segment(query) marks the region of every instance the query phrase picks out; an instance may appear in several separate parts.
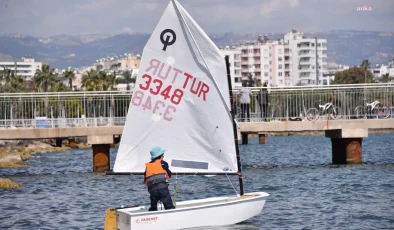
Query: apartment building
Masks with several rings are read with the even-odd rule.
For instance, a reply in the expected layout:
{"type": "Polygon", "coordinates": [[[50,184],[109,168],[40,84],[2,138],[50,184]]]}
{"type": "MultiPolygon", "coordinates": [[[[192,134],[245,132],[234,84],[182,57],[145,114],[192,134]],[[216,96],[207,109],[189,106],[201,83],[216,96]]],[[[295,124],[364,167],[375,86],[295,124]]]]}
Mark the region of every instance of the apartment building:
{"type": "Polygon", "coordinates": [[[225,56],[229,56],[230,69],[231,83],[232,87],[234,88],[238,88],[242,86],[241,64],[241,50],[237,47],[233,46],[233,47],[226,46],[226,47],[220,49],[223,55],[225,56]]]}
{"type": "Polygon", "coordinates": [[[105,71],[109,73],[118,74],[120,74],[127,70],[135,72],[134,70],[135,70],[139,69],[140,65],[140,56],[138,55],[134,56],[136,55],[128,54],[127,53],[123,56],[116,56],[112,57],[102,58],[96,61],[93,65],[94,65],[94,69],[98,71],[105,71]]]}
{"type": "Polygon", "coordinates": [[[24,57],[20,60],[15,60],[17,61],[9,60],[0,60],[0,71],[7,69],[11,70],[15,75],[21,76],[26,80],[31,80],[32,76],[33,78],[37,70],[41,70],[42,68],[43,63],[41,62],[37,62],[32,58],[28,57],[24,57]]]}
{"type": "Polygon", "coordinates": [[[319,85],[328,84],[327,79],[323,79],[323,75],[328,73],[327,66],[327,39],[309,38],[304,37],[303,33],[292,29],[292,32],[288,33],[284,36],[284,41],[289,43],[289,49],[291,53],[292,65],[291,73],[292,77],[292,85],[296,85],[298,83],[308,85],[319,85]]]}

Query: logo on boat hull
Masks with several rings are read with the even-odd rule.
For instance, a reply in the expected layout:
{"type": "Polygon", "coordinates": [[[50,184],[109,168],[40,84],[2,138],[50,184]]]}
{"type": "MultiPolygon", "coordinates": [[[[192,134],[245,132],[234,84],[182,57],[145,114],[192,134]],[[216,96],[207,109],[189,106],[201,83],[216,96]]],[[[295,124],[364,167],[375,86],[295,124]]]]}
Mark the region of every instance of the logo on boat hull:
{"type": "Polygon", "coordinates": [[[135,222],[136,224],[140,224],[149,223],[156,222],[158,219],[157,215],[156,217],[146,217],[138,218],[135,222]]]}

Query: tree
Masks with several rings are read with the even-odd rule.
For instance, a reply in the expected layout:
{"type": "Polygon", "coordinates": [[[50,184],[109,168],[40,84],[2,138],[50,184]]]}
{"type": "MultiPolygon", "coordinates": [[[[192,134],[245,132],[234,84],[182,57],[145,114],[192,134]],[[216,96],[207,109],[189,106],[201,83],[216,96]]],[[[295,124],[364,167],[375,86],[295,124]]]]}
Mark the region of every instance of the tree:
{"type": "Polygon", "coordinates": [[[41,69],[42,70],[37,70],[32,80],[36,87],[36,91],[39,91],[48,92],[50,88],[56,84],[57,80],[57,74],[54,73],[54,69],[50,69],[50,66],[48,65],[43,65],[41,69]]]}
{"type": "Polygon", "coordinates": [[[7,68],[3,70],[1,74],[0,80],[4,80],[6,84],[9,83],[14,76],[14,72],[7,68]]]}
{"type": "Polygon", "coordinates": [[[369,69],[371,66],[371,64],[368,59],[364,59],[361,64],[360,67],[364,68],[365,69],[369,69]]]}
{"type": "Polygon", "coordinates": [[[246,81],[247,87],[253,87],[255,84],[255,82],[253,78],[253,74],[252,73],[248,73],[248,80],[246,81]]]}
{"type": "Polygon", "coordinates": [[[4,93],[15,93],[24,92],[25,90],[25,81],[23,77],[21,76],[16,76],[11,78],[10,79],[10,80],[4,84],[1,88],[1,92],[4,93]]]}
{"type": "Polygon", "coordinates": [[[106,91],[108,90],[112,90],[117,83],[116,78],[116,76],[112,74],[109,74],[103,71],[99,72],[99,80],[101,84],[100,90],[106,91]]]}
{"type": "Polygon", "coordinates": [[[100,86],[100,80],[98,74],[99,73],[95,70],[91,69],[91,70],[86,72],[82,77],[81,83],[81,87],[85,88],[88,91],[98,91],[100,86]]]}
{"type": "Polygon", "coordinates": [[[75,74],[73,69],[68,69],[70,70],[66,70],[64,74],[64,78],[67,80],[68,80],[70,90],[73,90],[73,86],[72,84],[74,79],[75,81],[75,74]]]}
{"type": "Polygon", "coordinates": [[[374,82],[372,72],[368,71],[362,67],[352,67],[348,69],[343,71],[339,71],[335,73],[335,77],[333,81],[332,80],[332,84],[355,84],[368,83],[372,83],[374,82]],[[365,73],[366,75],[366,83],[365,80],[365,73]]]}
{"type": "Polygon", "coordinates": [[[122,81],[120,82],[127,84],[126,90],[130,91],[130,83],[135,83],[135,78],[132,77],[132,71],[126,70],[128,71],[124,71],[122,75],[122,81]]]}
{"type": "Polygon", "coordinates": [[[382,75],[382,77],[380,81],[382,83],[389,83],[391,80],[389,74],[390,73],[385,73],[387,74],[382,75]]]}
{"type": "Polygon", "coordinates": [[[69,90],[67,86],[63,83],[61,82],[56,83],[52,88],[51,86],[51,91],[56,92],[65,92],[69,90]]]}

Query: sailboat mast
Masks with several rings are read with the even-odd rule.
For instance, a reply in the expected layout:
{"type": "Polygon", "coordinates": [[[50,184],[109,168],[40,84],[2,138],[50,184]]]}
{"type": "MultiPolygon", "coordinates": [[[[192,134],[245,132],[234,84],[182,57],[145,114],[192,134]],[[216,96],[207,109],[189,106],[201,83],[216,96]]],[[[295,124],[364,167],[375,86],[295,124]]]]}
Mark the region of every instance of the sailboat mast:
{"type": "Polygon", "coordinates": [[[226,69],[227,73],[229,92],[230,98],[230,102],[231,114],[233,126],[234,141],[235,143],[237,160],[239,181],[240,189],[240,196],[244,195],[243,182],[242,177],[241,166],[239,150],[239,147],[237,135],[237,128],[235,122],[235,116],[234,111],[236,111],[235,109],[235,105],[233,95],[232,88],[230,71],[229,56],[225,56],[226,69]]]}

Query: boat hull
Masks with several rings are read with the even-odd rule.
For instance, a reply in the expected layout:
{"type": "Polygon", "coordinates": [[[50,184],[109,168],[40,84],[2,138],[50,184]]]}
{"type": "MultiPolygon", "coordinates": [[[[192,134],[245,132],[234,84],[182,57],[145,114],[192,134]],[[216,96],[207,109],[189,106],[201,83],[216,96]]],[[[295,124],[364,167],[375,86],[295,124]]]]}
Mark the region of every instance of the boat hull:
{"type": "Polygon", "coordinates": [[[236,197],[219,197],[204,199],[177,202],[177,208],[170,210],[163,210],[152,212],[148,211],[149,206],[142,206],[133,208],[121,209],[117,210],[117,228],[122,230],[131,229],[176,229],[209,226],[216,226],[236,224],[251,218],[261,213],[263,209],[266,199],[270,195],[263,192],[255,192],[236,197]]]}

